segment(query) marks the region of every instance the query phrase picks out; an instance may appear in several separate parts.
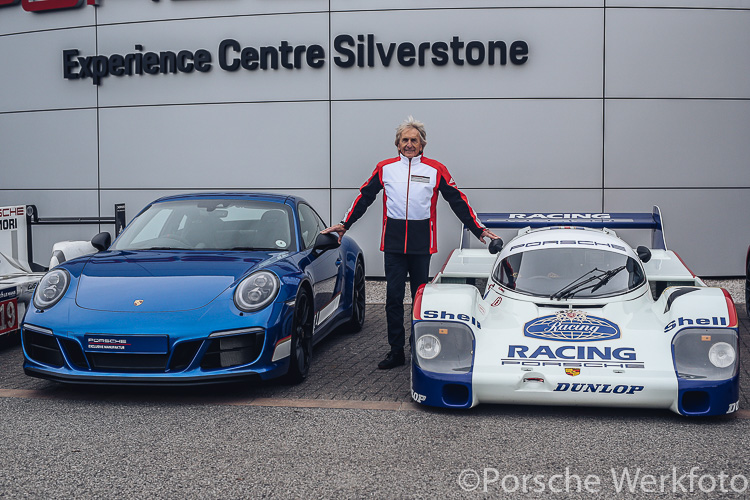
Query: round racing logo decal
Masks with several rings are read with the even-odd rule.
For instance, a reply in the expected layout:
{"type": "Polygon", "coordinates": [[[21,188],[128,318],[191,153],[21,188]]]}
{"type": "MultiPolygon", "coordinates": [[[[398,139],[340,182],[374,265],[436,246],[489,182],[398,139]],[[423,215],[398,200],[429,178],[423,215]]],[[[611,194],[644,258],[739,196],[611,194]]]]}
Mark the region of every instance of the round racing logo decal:
{"type": "Polygon", "coordinates": [[[611,340],[620,338],[620,330],[616,324],[603,318],[588,315],[585,311],[577,310],[564,310],[552,315],[541,317],[526,323],[524,327],[524,335],[528,337],[546,340],[572,342],[581,342],[611,340]]]}

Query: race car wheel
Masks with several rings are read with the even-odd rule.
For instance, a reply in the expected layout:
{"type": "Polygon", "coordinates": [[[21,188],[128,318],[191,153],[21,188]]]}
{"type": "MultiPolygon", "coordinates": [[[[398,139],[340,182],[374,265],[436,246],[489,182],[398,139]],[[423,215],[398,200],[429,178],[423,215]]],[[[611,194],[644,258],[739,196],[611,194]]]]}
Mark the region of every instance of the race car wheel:
{"type": "Polygon", "coordinates": [[[362,261],[358,260],[356,265],[353,284],[353,293],[352,316],[349,322],[344,326],[343,331],[350,333],[355,333],[361,331],[363,327],[365,319],[366,303],[366,288],[364,268],[362,261]]]}
{"type": "Polygon", "coordinates": [[[296,298],[293,319],[291,339],[291,352],[289,370],[287,374],[287,380],[291,383],[299,383],[307,378],[311,364],[313,344],[312,304],[310,296],[307,291],[300,289],[296,298]]]}

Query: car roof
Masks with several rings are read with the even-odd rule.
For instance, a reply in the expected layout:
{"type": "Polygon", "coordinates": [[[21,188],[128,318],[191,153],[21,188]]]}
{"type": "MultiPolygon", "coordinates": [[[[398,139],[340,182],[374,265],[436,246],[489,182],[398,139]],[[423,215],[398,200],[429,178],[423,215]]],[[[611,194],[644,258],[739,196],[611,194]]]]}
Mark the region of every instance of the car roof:
{"type": "Polygon", "coordinates": [[[201,199],[237,199],[254,200],[283,203],[289,202],[295,206],[298,202],[305,202],[303,198],[295,196],[283,194],[258,192],[200,192],[198,193],[189,193],[166,196],[159,198],[151,203],[158,203],[167,201],[201,199]]]}
{"type": "Polygon", "coordinates": [[[613,231],[580,227],[559,227],[551,226],[543,228],[532,229],[527,232],[522,230],[520,234],[509,242],[501,252],[501,257],[504,258],[510,254],[523,251],[547,248],[563,248],[567,247],[594,248],[628,254],[632,254],[633,250],[628,243],[618,237],[613,231]]]}

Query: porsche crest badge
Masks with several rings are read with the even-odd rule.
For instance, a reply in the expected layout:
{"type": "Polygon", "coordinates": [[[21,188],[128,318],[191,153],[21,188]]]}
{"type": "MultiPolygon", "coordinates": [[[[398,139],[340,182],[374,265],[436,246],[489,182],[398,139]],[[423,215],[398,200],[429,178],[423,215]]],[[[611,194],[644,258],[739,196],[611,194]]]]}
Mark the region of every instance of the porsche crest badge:
{"type": "Polygon", "coordinates": [[[577,376],[579,375],[581,371],[580,368],[565,368],[565,373],[570,376],[577,376]]]}

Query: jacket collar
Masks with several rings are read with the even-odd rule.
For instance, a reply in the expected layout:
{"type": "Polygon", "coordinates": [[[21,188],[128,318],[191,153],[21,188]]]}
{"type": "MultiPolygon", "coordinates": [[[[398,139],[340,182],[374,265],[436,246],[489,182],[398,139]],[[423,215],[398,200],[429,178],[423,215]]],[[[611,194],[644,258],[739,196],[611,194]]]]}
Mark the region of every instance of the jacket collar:
{"type": "Polygon", "coordinates": [[[411,166],[417,165],[417,164],[421,163],[422,155],[415,156],[415,157],[411,159],[411,163],[408,158],[401,154],[399,154],[401,162],[408,166],[411,164],[411,166]]]}

